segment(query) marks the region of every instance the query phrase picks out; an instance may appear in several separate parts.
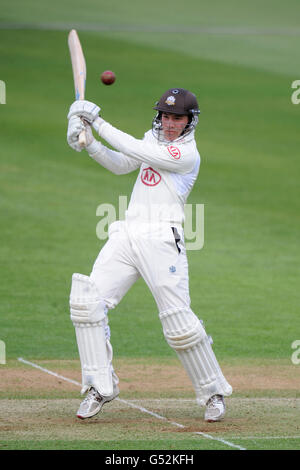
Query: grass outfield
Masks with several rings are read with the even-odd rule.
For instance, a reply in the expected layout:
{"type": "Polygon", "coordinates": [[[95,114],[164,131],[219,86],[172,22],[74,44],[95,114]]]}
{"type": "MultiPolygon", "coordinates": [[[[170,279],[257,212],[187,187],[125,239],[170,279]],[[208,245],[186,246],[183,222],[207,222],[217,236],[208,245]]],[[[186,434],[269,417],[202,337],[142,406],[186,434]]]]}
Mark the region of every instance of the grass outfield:
{"type": "MultiPolygon", "coordinates": [[[[291,363],[291,343],[299,337],[299,232],[300,226],[299,169],[299,107],[291,104],[291,83],[299,77],[300,66],[297,53],[296,13],[300,7],[293,0],[284,6],[276,0],[269,15],[268,1],[256,11],[255,1],[245,14],[234,0],[212,20],[210,2],[191,2],[191,10],[175,9],[173,21],[167,20],[169,9],[164,5],[158,18],[141,3],[132,2],[126,14],[120,1],[114,1],[114,16],[110,7],[100,13],[92,0],[85,2],[83,14],[75,0],[73,15],[62,2],[57,18],[56,1],[43,3],[47,10],[36,9],[33,16],[29,1],[25,10],[23,2],[2,2],[0,28],[0,79],[6,82],[7,104],[1,105],[0,204],[1,219],[0,248],[1,271],[0,340],[5,342],[8,361],[15,361],[20,356],[38,363],[43,360],[64,361],[78,359],[74,331],[69,318],[68,301],[72,272],[88,274],[103,242],[96,237],[97,208],[102,202],[118,206],[119,195],[130,196],[137,172],[118,177],[101,168],[84,153],[74,153],[66,144],[66,115],[74,94],[65,23],[82,22],[78,27],[87,62],[87,99],[99,103],[104,118],[123,130],[139,138],[149,129],[153,115],[152,106],[164,90],[174,85],[191,89],[197,94],[201,111],[196,137],[202,161],[198,180],[188,202],[205,204],[205,242],[203,250],[188,252],[192,308],[205,323],[214,340],[214,348],[221,364],[240,366],[240,378],[247,374],[246,364],[253,361],[262,372],[255,377],[264,378],[264,361],[280,366],[284,362],[288,375],[299,376],[299,366],[291,363]],[[193,27],[241,28],[225,33],[174,31],[179,25],[182,29],[193,27]],[[104,69],[114,69],[118,79],[111,88],[102,85],[98,77],[104,69]],[[111,31],[87,31],[91,18],[94,25],[111,24],[111,31]],[[245,28],[261,28],[260,34],[245,34],[245,28]],[[134,25],[130,11],[134,6],[136,14],[134,25]]],[[[109,316],[116,361],[140,359],[149,368],[148,361],[174,361],[174,354],[163,338],[155,303],[143,281],[139,281],[109,316]]],[[[237,394],[231,398],[232,417],[222,437],[237,437],[241,423],[235,412],[244,417],[250,412],[242,399],[277,399],[285,421],[291,418],[289,405],[285,416],[284,400],[293,399],[298,407],[297,387],[287,389],[270,382],[269,388],[248,392],[236,387],[237,394]]],[[[297,448],[297,433],[291,434],[270,416],[269,401],[264,410],[256,406],[255,419],[266,413],[282,440],[271,438],[264,426],[256,432],[257,441],[245,442],[245,448],[297,448]]],[[[148,429],[146,438],[130,435],[126,444],[114,435],[117,448],[159,448],[170,443],[176,433],[176,445],[194,449],[195,436],[160,430],[156,440],[148,429]]],[[[21,435],[11,434],[6,444],[5,434],[1,436],[6,448],[48,448],[94,446],[78,436],[56,442],[54,437],[40,441],[30,432],[21,435]]],[[[125,398],[144,400],[151,408],[154,392],[134,397],[127,388],[124,374],[125,398]]],[[[7,398],[18,400],[13,385],[1,395],[5,407],[7,398]]],[[[43,394],[44,403],[67,398],[64,391],[56,396],[43,394]]],[[[213,448],[222,444],[200,438],[195,445],[213,448]]],[[[29,390],[26,398],[33,404],[41,395],[29,390]]],[[[175,398],[192,398],[191,392],[183,389],[175,398]]],[[[188,421],[193,413],[180,408],[181,418],[188,421]]],[[[66,402],[66,420],[76,398],[72,395],[71,403],[66,402]]],[[[15,364],[0,365],[1,371],[14,370],[15,364]]],[[[124,413],[130,422],[137,421],[128,409],[124,413]]],[[[164,392],[163,399],[173,395],[171,389],[164,392]]],[[[20,364],[17,372],[29,367],[20,364]]]]}
{"type": "MultiPolygon", "coordinates": [[[[290,344],[296,339],[294,326],[298,316],[297,273],[299,262],[298,237],[299,230],[298,161],[297,107],[290,104],[285,78],[267,73],[194,59],[123,42],[106,40],[105,36],[85,33],[81,35],[86,50],[89,75],[87,98],[101,102],[104,117],[139,138],[150,125],[153,101],[170,82],[175,63],[184,64],[175,81],[198,92],[202,114],[197,135],[203,163],[189,202],[205,204],[205,245],[201,251],[189,253],[192,306],[214,336],[217,352],[223,356],[285,357],[290,354],[290,344]],[[104,87],[97,78],[106,57],[119,78],[113,87],[104,87]],[[170,71],[159,82],[149,63],[149,56],[158,69],[170,71]],[[130,62],[119,50],[127,50],[130,62]]],[[[33,357],[73,357],[75,353],[73,330],[68,317],[68,299],[72,272],[89,273],[102,242],[96,238],[96,207],[103,202],[117,205],[119,194],[129,196],[137,173],[118,177],[101,168],[84,154],[72,152],[66,144],[66,111],[73,98],[72,79],[66,42],[66,32],[1,31],[1,44],[9,45],[1,52],[4,75],[7,83],[8,105],[2,106],[1,199],[2,226],[0,248],[4,274],[1,284],[1,294],[3,314],[1,337],[6,343],[9,356],[25,355],[33,357]]],[[[119,355],[171,355],[163,340],[154,302],[143,282],[139,282],[112,314],[113,339],[119,355]],[[134,344],[123,332],[128,326],[128,315],[130,319],[129,333],[135,340],[134,344]]]]}

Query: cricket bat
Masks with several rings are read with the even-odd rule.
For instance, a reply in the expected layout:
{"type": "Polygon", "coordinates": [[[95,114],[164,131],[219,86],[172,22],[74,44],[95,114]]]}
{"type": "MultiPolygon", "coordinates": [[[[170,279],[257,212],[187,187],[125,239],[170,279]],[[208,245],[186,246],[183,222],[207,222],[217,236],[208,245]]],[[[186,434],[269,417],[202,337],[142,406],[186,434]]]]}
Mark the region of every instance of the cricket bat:
{"type": "MultiPolygon", "coordinates": [[[[73,72],[75,92],[75,100],[84,100],[85,95],[86,73],[86,65],[84,56],[79,38],[76,30],[72,29],[69,33],[68,38],[68,44],[70,53],[73,72]]],[[[79,136],[79,146],[84,147],[86,143],[86,137],[84,129],[79,136]]]]}

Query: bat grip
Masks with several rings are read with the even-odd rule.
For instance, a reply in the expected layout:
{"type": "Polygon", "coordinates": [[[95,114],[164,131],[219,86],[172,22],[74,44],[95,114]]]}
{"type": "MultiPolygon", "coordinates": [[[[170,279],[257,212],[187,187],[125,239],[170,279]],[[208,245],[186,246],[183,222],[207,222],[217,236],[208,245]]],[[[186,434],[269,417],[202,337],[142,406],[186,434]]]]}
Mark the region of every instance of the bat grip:
{"type": "Polygon", "coordinates": [[[85,147],[86,145],[86,133],[84,129],[83,132],[82,130],[79,136],[79,143],[80,147],[85,147]]]}

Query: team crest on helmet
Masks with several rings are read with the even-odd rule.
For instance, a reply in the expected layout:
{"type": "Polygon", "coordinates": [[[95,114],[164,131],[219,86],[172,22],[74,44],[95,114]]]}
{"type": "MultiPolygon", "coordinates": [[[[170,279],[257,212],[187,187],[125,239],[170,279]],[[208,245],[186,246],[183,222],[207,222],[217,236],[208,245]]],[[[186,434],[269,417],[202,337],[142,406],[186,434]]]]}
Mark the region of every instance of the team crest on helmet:
{"type": "Polygon", "coordinates": [[[174,96],[170,96],[166,99],[165,103],[169,105],[170,106],[176,105],[175,104],[176,98],[174,96]]]}

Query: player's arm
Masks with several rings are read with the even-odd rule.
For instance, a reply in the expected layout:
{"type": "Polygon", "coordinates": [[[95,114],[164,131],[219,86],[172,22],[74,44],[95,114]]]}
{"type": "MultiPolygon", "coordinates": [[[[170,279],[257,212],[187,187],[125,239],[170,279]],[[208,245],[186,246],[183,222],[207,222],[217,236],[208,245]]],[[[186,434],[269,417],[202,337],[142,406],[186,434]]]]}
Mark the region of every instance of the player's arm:
{"type": "Polygon", "coordinates": [[[129,173],[137,169],[140,165],[140,163],[121,153],[110,149],[103,145],[93,137],[91,126],[86,121],[85,125],[78,116],[75,115],[70,117],[68,127],[67,140],[70,147],[77,151],[81,151],[83,147],[79,142],[79,137],[82,131],[85,130],[85,135],[86,143],[85,147],[88,153],[94,160],[113,173],[119,175],[129,173]]]}
{"type": "Polygon", "coordinates": [[[136,139],[132,136],[121,131],[108,123],[98,116],[100,108],[93,103],[86,101],[76,101],[71,105],[68,117],[69,119],[75,115],[80,117],[92,124],[93,127],[99,135],[103,139],[118,151],[140,163],[146,163],[162,169],[183,174],[188,173],[194,168],[195,162],[198,157],[197,151],[190,146],[179,144],[167,146],[161,145],[155,142],[150,142],[142,140],[136,139]]]}
{"type": "Polygon", "coordinates": [[[86,147],[87,152],[94,160],[113,173],[118,175],[130,173],[140,167],[140,162],[135,161],[129,157],[120,152],[112,150],[105,146],[100,142],[94,139],[92,143],[86,147]]]}
{"type": "Polygon", "coordinates": [[[140,140],[112,126],[101,118],[97,118],[93,123],[94,128],[101,138],[102,138],[117,150],[125,153],[134,160],[141,163],[143,162],[161,169],[184,174],[189,173],[194,167],[197,156],[196,148],[195,152],[191,151],[191,147],[184,144],[177,144],[167,146],[145,140],[140,140]]]}

